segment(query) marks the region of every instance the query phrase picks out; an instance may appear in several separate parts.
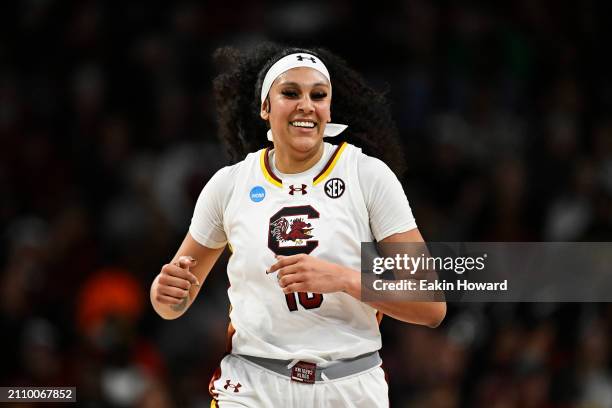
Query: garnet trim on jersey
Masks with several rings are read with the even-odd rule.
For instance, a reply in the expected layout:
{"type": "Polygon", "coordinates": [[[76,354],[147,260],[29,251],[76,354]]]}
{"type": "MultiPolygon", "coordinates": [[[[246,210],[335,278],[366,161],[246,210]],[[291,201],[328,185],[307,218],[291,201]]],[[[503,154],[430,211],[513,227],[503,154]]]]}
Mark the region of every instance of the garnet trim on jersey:
{"type": "Polygon", "coordinates": [[[330,174],[339,159],[340,156],[346,147],[348,142],[342,142],[336,149],[329,160],[326,165],[323,169],[318,175],[313,178],[313,185],[316,185],[322,181],[326,177],[330,174]]]}
{"type": "MultiPolygon", "coordinates": [[[[215,391],[214,382],[221,377],[221,369],[220,362],[218,366],[215,370],[209,382],[208,389],[209,394],[212,398],[211,403],[211,408],[218,408],[218,400],[217,402],[218,393],[215,391]]],[[[236,331],[231,321],[230,321],[228,325],[226,339],[226,351],[221,360],[227,355],[231,354],[232,348],[232,339],[236,331]]],[[[228,315],[231,314],[232,308],[231,303],[229,307],[228,315]]]]}
{"type": "MultiPolygon", "coordinates": [[[[326,178],[332,171],[347,145],[347,142],[343,142],[335,148],[336,149],[320,173],[313,178],[313,185],[316,185],[326,178]]],[[[265,148],[262,152],[260,158],[260,166],[263,174],[267,181],[276,186],[282,188],[282,180],[273,173],[269,161],[269,148],[265,148]]]]}
{"type": "Polygon", "coordinates": [[[268,154],[269,148],[263,149],[260,159],[260,164],[264,175],[267,180],[274,185],[282,188],[282,180],[275,175],[272,170],[269,163],[269,156],[268,154]]]}

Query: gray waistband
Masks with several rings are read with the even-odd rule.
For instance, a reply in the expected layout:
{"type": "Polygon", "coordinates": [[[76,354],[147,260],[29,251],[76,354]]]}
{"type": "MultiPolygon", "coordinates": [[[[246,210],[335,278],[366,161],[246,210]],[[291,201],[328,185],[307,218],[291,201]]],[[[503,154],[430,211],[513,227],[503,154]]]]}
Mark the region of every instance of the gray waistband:
{"type": "MultiPolygon", "coordinates": [[[[373,352],[364,354],[353,358],[347,359],[339,360],[324,368],[316,367],[316,381],[323,381],[321,375],[323,372],[328,379],[337,379],[359,373],[380,365],[382,361],[377,350],[373,352]]],[[[262,367],[282,375],[290,378],[292,370],[289,366],[293,360],[284,360],[272,359],[243,355],[237,355],[240,357],[262,367]]]]}

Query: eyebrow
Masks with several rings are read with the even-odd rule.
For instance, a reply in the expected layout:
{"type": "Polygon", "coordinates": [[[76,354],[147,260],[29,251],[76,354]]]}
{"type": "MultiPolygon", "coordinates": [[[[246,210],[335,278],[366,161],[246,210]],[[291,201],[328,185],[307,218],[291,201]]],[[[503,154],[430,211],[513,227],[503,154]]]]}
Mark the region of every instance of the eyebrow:
{"type": "MultiPolygon", "coordinates": [[[[282,82],[277,85],[282,86],[291,86],[300,87],[303,85],[309,86],[308,85],[310,84],[300,84],[296,82],[290,81],[288,82],[282,82]]],[[[316,83],[309,85],[312,87],[320,86],[329,87],[329,84],[324,82],[316,82],[316,83]]]]}

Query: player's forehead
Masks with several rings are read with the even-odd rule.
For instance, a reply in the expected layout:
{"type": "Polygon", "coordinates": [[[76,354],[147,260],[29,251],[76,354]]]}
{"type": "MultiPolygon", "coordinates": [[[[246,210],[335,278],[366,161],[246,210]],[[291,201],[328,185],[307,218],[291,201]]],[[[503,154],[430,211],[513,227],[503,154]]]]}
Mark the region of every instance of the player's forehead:
{"type": "Polygon", "coordinates": [[[331,88],[329,81],[322,73],[314,69],[306,67],[299,67],[290,69],[279,75],[273,83],[273,87],[291,85],[303,87],[320,87],[331,88]]]}

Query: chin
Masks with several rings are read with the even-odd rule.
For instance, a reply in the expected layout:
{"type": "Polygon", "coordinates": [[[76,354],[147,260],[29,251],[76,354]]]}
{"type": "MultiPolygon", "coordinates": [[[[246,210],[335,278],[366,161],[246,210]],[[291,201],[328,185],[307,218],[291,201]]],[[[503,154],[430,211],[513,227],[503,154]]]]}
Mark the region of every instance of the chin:
{"type": "Polygon", "coordinates": [[[292,148],[296,150],[305,153],[310,152],[313,148],[317,148],[322,142],[322,138],[317,135],[311,136],[299,136],[292,139],[291,144],[292,148]]]}

